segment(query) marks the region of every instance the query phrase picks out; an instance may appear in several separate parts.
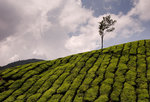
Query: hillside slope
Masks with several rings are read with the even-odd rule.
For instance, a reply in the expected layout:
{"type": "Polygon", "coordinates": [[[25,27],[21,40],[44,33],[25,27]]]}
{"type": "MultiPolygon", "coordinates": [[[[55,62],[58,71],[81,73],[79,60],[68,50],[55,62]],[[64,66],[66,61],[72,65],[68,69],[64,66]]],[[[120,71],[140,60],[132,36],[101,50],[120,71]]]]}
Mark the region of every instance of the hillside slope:
{"type": "Polygon", "coordinates": [[[99,50],[92,51],[69,56],[50,61],[43,61],[24,65],[6,69],[6,70],[0,72],[0,101],[7,102],[68,102],[120,102],[118,101],[125,102],[149,102],[150,98],[150,40],[142,40],[118,45],[103,49],[103,53],[99,50]]]}
{"type": "Polygon", "coordinates": [[[41,59],[28,59],[26,60],[21,60],[10,63],[4,66],[0,67],[0,71],[1,70],[8,68],[17,66],[26,64],[33,63],[41,61],[45,61],[41,59]]]}

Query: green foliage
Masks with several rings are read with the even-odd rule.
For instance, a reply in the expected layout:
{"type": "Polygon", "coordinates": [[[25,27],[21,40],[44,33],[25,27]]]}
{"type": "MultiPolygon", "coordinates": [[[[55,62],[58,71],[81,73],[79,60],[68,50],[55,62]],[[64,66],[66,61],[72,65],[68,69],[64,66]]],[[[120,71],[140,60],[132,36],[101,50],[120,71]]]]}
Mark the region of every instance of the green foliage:
{"type": "Polygon", "coordinates": [[[94,79],[93,83],[92,81],[92,86],[98,85],[103,79],[103,74],[100,75],[94,79]]]}
{"type": "Polygon", "coordinates": [[[4,80],[0,80],[0,86],[1,86],[6,83],[4,80]]]}
{"type": "Polygon", "coordinates": [[[148,40],[146,40],[146,55],[149,56],[150,56],[150,47],[149,44],[150,46],[150,41],[148,40]]]}
{"type": "Polygon", "coordinates": [[[124,84],[123,92],[121,94],[121,102],[135,102],[136,101],[136,97],[135,88],[131,85],[127,83],[124,84]]]}
{"type": "Polygon", "coordinates": [[[111,96],[110,96],[112,101],[119,101],[119,96],[121,93],[123,85],[123,83],[121,82],[116,81],[113,85],[113,90],[111,94],[111,96]]]}
{"type": "Polygon", "coordinates": [[[131,45],[131,43],[126,43],[124,47],[122,55],[123,54],[124,55],[129,54],[131,45]]]}
{"type": "Polygon", "coordinates": [[[126,64],[119,63],[118,68],[116,72],[116,75],[118,75],[122,74],[126,72],[128,68],[126,64]]]}
{"type": "Polygon", "coordinates": [[[54,95],[53,95],[51,99],[46,102],[59,102],[60,98],[64,95],[58,94],[54,95]]]}
{"type": "Polygon", "coordinates": [[[130,54],[132,55],[136,55],[137,51],[136,51],[138,47],[137,43],[138,45],[138,42],[132,42],[131,45],[130,54]]]}
{"type": "Polygon", "coordinates": [[[150,96],[150,84],[149,86],[150,78],[150,40],[143,40],[141,41],[137,41],[129,43],[117,45],[107,48],[103,49],[103,55],[101,52],[102,50],[96,50],[89,52],[82,53],[65,57],[50,61],[44,61],[15,67],[6,69],[0,72],[0,102],[26,102],[24,101],[31,102],[121,102],[149,102],[150,96]]]}
{"type": "Polygon", "coordinates": [[[115,77],[114,73],[110,72],[106,72],[105,75],[106,80],[108,78],[114,78],[115,77]]]}
{"type": "Polygon", "coordinates": [[[107,102],[109,99],[107,95],[100,95],[100,97],[96,100],[93,102],[107,102]]]}
{"type": "Polygon", "coordinates": [[[1,102],[11,94],[14,90],[12,89],[7,90],[9,91],[5,91],[1,93],[0,94],[0,100],[1,102]]]}
{"type": "Polygon", "coordinates": [[[111,89],[111,85],[107,84],[102,84],[100,87],[100,94],[102,95],[106,94],[107,96],[109,94],[111,89]]]}
{"type": "Polygon", "coordinates": [[[101,83],[104,84],[109,84],[109,85],[113,84],[113,78],[107,78],[101,83]]]}
{"type": "Polygon", "coordinates": [[[108,71],[110,72],[114,72],[116,68],[117,63],[110,63],[108,67],[107,68],[108,71]]]}
{"type": "Polygon", "coordinates": [[[126,77],[126,81],[135,81],[136,77],[136,71],[129,70],[126,74],[125,79],[126,77]]]}
{"type": "Polygon", "coordinates": [[[98,93],[98,88],[100,87],[97,86],[95,86],[90,88],[86,91],[85,95],[84,100],[90,101],[94,101],[98,93]]]}
{"type": "Polygon", "coordinates": [[[120,63],[122,63],[126,64],[129,59],[129,57],[128,59],[129,55],[124,55],[126,56],[121,56],[120,61],[120,63]]]}
{"type": "Polygon", "coordinates": [[[37,93],[31,96],[27,99],[27,102],[37,102],[37,100],[41,95],[41,93],[37,93]]]}
{"type": "Polygon", "coordinates": [[[137,89],[136,92],[138,93],[138,97],[139,101],[142,101],[147,102],[149,98],[148,90],[146,89],[137,89]]]}
{"type": "Polygon", "coordinates": [[[75,90],[68,90],[64,96],[62,96],[62,100],[61,98],[60,102],[66,102],[64,101],[68,102],[71,102],[73,97],[75,93],[75,90]]]}
{"type": "Polygon", "coordinates": [[[138,54],[143,54],[144,56],[145,52],[145,46],[141,46],[139,47],[138,48],[138,54]]]}

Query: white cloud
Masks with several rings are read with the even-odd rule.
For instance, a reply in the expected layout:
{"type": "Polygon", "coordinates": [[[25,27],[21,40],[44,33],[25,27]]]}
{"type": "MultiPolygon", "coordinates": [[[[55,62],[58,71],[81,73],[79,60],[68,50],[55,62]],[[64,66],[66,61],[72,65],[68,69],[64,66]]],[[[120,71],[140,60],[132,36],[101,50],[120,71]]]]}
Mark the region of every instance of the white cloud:
{"type": "Polygon", "coordinates": [[[92,12],[84,8],[82,8],[81,1],[79,0],[57,0],[53,1],[47,0],[20,0],[22,1],[15,0],[11,0],[7,2],[15,6],[20,14],[21,21],[18,26],[15,33],[7,37],[8,38],[4,41],[0,42],[0,59],[4,59],[0,63],[2,65],[18,59],[37,58],[49,59],[53,59],[58,57],[65,56],[72,53],[67,49],[65,48],[65,44],[69,38],[68,33],[76,31],[76,30],[80,24],[81,25],[86,22],[90,15],[91,16],[92,16],[92,12]]]}
{"type": "MultiPolygon", "coordinates": [[[[106,15],[102,15],[96,18],[97,17],[91,17],[87,23],[87,25],[85,26],[80,27],[80,30],[78,36],[73,36],[67,41],[66,46],[70,51],[75,52],[82,52],[90,50],[93,50],[100,47],[101,42],[100,41],[100,37],[98,31],[98,22],[102,20],[103,16],[110,15],[108,14],[104,14],[106,15]]],[[[111,18],[117,20],[117,24],[116,22],[115,27],[116,28],[114,32],[108,33],[104,36],[104,40],[108,40],[113,39],[117,37],[123,37],[127,38],[136,33],[139,33],[143,31],[143,28],[140,22],[133,18],[127,14],[128,15],[118,14],[120,15],[109,14],[113,17],[111,18]]]]}
{"type": "Polygon", "coordinates": [[[59,18],[61,26],[66,27],[68,29],[69,27],[70,31],[75,31],[77,27],[81,24],[85,23],[87,19],[91,16],[92,16],[92,13],[88,10],[84,8],[82,8],[80,4],[79,6],[77,1],[77,4],[76,1],[72,0],[68,0],[68,1],[64,7],[61,13],[59,18]]]}
{"type": "MultiPolygon", "coordinates": [[[[101,18],[107,14],[96,17],[93,16],[93,11],[83,8],[81,4],[81,0],[24,0],[8,0],[10,4],[15,6],[18,10],[21,21],[17,27],[15,34],[8,36],[6,40],[0,42],[0,57],[1,61],[0,64],[3,65],[11,61],[14,61],[18,59],[37,58],[52,59],[64,56],[71,54],[90,50],[94,50],[100,46],[100,37],[98,33],[98,22],[103,19],[101,18]],[[71,38],[68,34],[70,33],[76,33],[75,35],[71,35],[71,38]]],[[[132,10],[126,15],[121,14],[117,15],[111,14],[113,19],[117,20],[116,26],[115,24],[116,30],[113,32],[105,35],[104,39],[108,41],[116,37],[129,37],[133,34],[143,31],[143,27],[141,25],[141,21],[137,18],[136,20],[132,17],[135,13],[133,9],[138,8],[139,12],[142,12],[139,10],[146,10],[144,9],[140,9],[138,2],[132,10]]],[[[139,17],[143,20],[147,20],[149,18],[144,17],[143,13],[138,13],[139,17]]]]}
{"type": "Polygon", "coordinates": [[[130,11],[130,15],[134,16],[138,16],[141,20],[145,21],[149,21],[150,19],[150,14],[149,10],[150,8],[149,3],[150,5],[150,0],[134,0],[134,3],[135,7],[130,11]]]}

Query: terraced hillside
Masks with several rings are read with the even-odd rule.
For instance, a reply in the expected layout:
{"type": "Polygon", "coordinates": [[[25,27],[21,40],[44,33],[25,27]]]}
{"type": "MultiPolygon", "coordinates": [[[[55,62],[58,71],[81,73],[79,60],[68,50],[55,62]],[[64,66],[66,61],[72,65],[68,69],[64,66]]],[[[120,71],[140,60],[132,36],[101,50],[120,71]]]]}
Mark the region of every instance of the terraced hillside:
{"type": "Polygon", "coordinates": [[[150,40],[140,40],[142,41],[137,41],[110,47],[103,50],[97,50],[78,54],[65,57],[50,61],[43,61],[35,63],[19,66],[12,68],[10,68],[0,72],[0,102],[61,102],[120,102],[118,101],[125,102],[150,102],[150,40]]]}

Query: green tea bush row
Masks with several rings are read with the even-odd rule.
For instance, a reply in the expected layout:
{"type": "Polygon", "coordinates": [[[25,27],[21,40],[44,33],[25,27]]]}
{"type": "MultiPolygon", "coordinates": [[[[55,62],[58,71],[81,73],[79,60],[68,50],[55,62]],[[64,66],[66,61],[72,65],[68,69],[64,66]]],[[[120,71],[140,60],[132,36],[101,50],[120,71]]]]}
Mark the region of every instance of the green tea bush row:
{"type": "Polygon", "coordinates": [[[137,58],[138,58],[137,63],[137,72],[140,73],[146,73],[146,62],[145,57],[147,56],[143,55],[138,55],[137,58]]]}
{"type": "MultiPolygon", "coordinates": [[[[52,87],[46,91],[44,93],[40,99],[37,101],[41,102],[39,101],[43,102],[41,101],[47,101],[48,100],[50,96],[52,96],[53,93],[58,92],[56,93],[61,93],[67,90],[71,84],[71,81],[74,76],[72,75],[71,77],[71,74],[69,78],[68,76],[67,78],[63,76],[65,74],[62,74],[54,83],[52,87]],[[62,85],[61,84],[62,82],[63,84],[62,85]],[[60,84],[61,86],[61,87],[60,88],[60,84]],[[48,98],[47,96],[48,94],[48,98]]],[[[69,76],[69,73],[68,74],[69,76]]]]}
{"type": "Polygon", "coordinates": [[[108,72],[112,72],[111,73],[115,72],[115,71],[117,67],[116,68],[117,62],[113,62],[115,63],[110,63],[107,68],[108,72]]]}
{"type": "MultiPolygon", "coordinates": [[[[109,60],[109,62],[105,68],[106,68],[105,71],[106,72],[102,71],[103,72],[105,73],[99,75],[99,76],[103,75],[101,78],[100,76],[101,80],[100,78],[101,84],[99,85],[101,85],[99,89],[100,96],[98,97],[97,98],[94,102],[103,102],[104,100],[104,102],[108,101],[109,97],[109,95],[111,92],[112,88],[111,87],[113,83],[114,73],[113,72],[115,71],[118,59],[114,58],[113,60],[113,58],[109,60]]],[[[108,58],[113,57],[112,55],[108,58]]],[[[102,62],[105,62],[105,58],[104,61],[102,62]]],[[[103,68],[104,67],[100,68],[103,69],[103,68]]],[[[93,83],[95,81],[94,79],[93,83]]]]}
{"type": "MultiPolygon", "coordinates": [[[[78,55],[74,61],[75,62],[70,63],[70,62],[62,66],[65,67],[69,67],[67,66],[72,67],[72,64],[74,66],[79,60],[80,62],[80,60],[84,54],[79,54],[81,55],[78,55]]],[[[41,76],[45,76],[43,75],[50,73],[52,71],[50,70],[46,71],[45,72],[41,74],[41,76]]],[[[57,67],[58,66],[52,66],[51,69],[55,70],[57,67]]],[[[71,58],[72,58],[72,57],[71,56],[71,58]]]]}
{"type": "Polygon", "coordinates": [[[5,100],[6,102],[9,101],[14,101],[16,97],[22,94],[31,87],[34,83],[39,77],[37,76],[35,76],[29,79],[25,82],[23,84],[20,88],[13,92],[11,96],[10,96],[5,100]]]}
{"type": "Polygon", "coordinates": [[[138,42],[131,42],[131,45],[130,54],[136,55],[136,50],[138,47],[138,42]]]}
{"type": "Polygon", "coordinates": [[[102,53],[106,54],[104,53],[109,53],[110,52],[110,48],[104,48],[102,52],[102,53]]]}
{"type": "Polygon", "coordinates": [[[149,94],[147,89],[136,89],[136,91],[138,95],[138,101],[141,102],[149,102],[149,94]]]}
{"type": "Polygon", "coordinates": [[[24,83],[25,79],[21,79],[19,80],[18,80],[13,83],[9,86],[9,89],[18,89],[20,87],[22,87],[20,86],[24,83]]]}
{"type": "Polygon", "coordinates": [[[52,67],[54,68],[60,65],[62,60],[62,58],[57,58],[59,59],[55,59],[54,65],[52,67]]]}
{"type": "Polygon", "coordinates": [[[63,60],[62,60],[60,65],[68,63],[73,56],[66,56],[68,57],[64,57],[63,60]]]}
{"type": "Polygon", "coordinates": [[[149,92],[148,87],[148,82],[147,77],[146,73],[147,75],[146,70],[147,72],[146,63],[146,58],[145,57],[147,56],[143,55],[137,55],[138,60],[137,61],[137,76],[136,83],[137,85],[136,92],[138,96],[138,101],[141,101],[148,102],[149,98],[149,95],[148,90],[149,92]]]}
{"type": "Polygon", "coordinates": [[[92,67],[92,66],[96,60],[96,58],[91,58],[85,63],[85,67],[83,67],[79,73],[85,73],[88,69],[92,67]]]}
{"type": "Polygon", "coordinates": [[[65,79],[66,77],[69,73],[65,73],[63,74],[56,80],[52,86],[53,87],[51,87],[47,90],[45,91],[41,97],[37,102],[46,102],[53,94],[54,93],[55,93],[58,88],[59,88],[61,84],[65,79]]]}
{"type": "Polygon", "coordinates": [[[124,87],[122,92],[121,95],[121,102],[136,102],[136,97],[135,88],[131,85],[127,83],[124,83],[124,87]]]}
{"type": "Polygon", "coordinates": [[[136,69],[136,58],[137,60],[136,56],[129,56],[129,60],[130,59],[127,65],[129,69],[135,71],[136,69]]]}
{"type": "MultiPolygon", "coordinates": [[[[125,75],[128,69],[128,66],[126,64],[128,63],[129,59],[129,55],[124,55],[122,56],[121,56],[117,59],[121,59],[117,61],[119,62],[118,65],[115,67],[118,67],[115,73],[115,75],[114,79],[110,79],[113,81],[109,81],[112,83],[109,83],[112,87],[112,92],[109,94],[111,99],[108,100],[115,101],[119,101],[120,100],[119,97],[121,94],[123,86],[123,84],[125,81],[125,75]]],[[[129,49],[128,46],[126,49],[130,50],[129,49]]],[[[106,82],[108,83],[108,81],[106,82]]],[[[122,53],[123,55],[123,52],[122,53]]]]}
{"type": "Polygon", "coordinates": [[[14,89],[10,89],[10,90],[5,91],[1,93],[0,94],[0,102],[3,102],[4,99],[8,97],[10,96],[8,95],[11,95],[14,91],[14,89]]]}
{"type": "Polygon", "coordinates": [[[118,81],[115,81],[113,85],[113,90],[110,96],[112,101],[119,101],[119,97],[121,93],[123,87],[123,83],[118,81]]]}
{"type": "Polygon", "coordinates": [[[51,88],[51,86],[59,76],[63,73],[65,69],[60,69],[58,70],[45,82],[40,88],[37,92],[42,93],[48,89],[50,86],[51,88]]]}
{"type": "Polygon", "coordinates": [[[93,102],[97,96],[98,92],[99,86],[94,86],[90,88],[85,92],[84,100],[86,101],[90,101],[93,102]]]}
{"type": "Polygon", "coordinates": [[[17,73],[12,76],[13,79],[16,79],[21,77],[26,73],[29,71],[34,69],[38,67],[36,66],[39,66],[39,64],[44,64],[45,62],[46,61],[42,62],[41,62],[34,64],[33,65],[26,68],[22,69],[17,73]]]}
{"type": "Polygon", "coordinates": [[[138,53],[139,54],[145,55],[145,46],[142,46],[138,47],[138,51],[137,49],[138,53]]]}
{"type": "Polygon", "coordinates": [[[85,55],[87,55],[83,57],[80,61],[81,62],[86,62],[89,58],[90,57],[97,51],[93,51],[95,52],[86,52],[85,55]]]}
{"type": "Polygon", "coordinates": [[[150,40],[146,40],[146,55],[149,56],[150,56],[150,40]]]}
{"type": "MultiPolygon", "coordinates": [[[[12,68],[8,68],[6,69],[1,72],[0,71],[0,75],[4,75],[12,71],[14,69],[12,68]]],[[[13,68],[18,68],[19,66],[15,67],[13,68]]]]}
{"type": "MultiPolygon", "coordinates": [[[[42,72],[44,71],[48,71],[46,70],[50,69],[49,66],[51,66],[55,63],[51,62],[53,63],[49,62],[48,62],[46,63],[41,65],[33,70],[31,70],[25,73],[22,77],[25,78],[31,77],[33,75],[37,75],[42,72]]],[[[51,68],[51,69],[52,69],[53,68],[51,68]]]]}
{"type": "Polygon", "coordinates": [[[114,73],[117,67],[117,64],[119,60],[119,58],[113,58],[113,55],[112,58],[110,62],[111,62],[108,66],[105,73],[105,79],[101,82],[100,91],[100,96],[93,102],[107,102],[109,99],[109,95],[111,95],[112,87],[112,86],[114,82],[114,77],[115,77],[114,73]]]}
{"type": "Polygon", "coordinates": [[[145,45],[145,41],[144,40],[140,40],[139,42],[138,40],[139,46],[140,47],[145,45]]]}
{"type": "Polygon", "coordinates": [[[2,86],[6,83],[5,80],[0,80],[0,86],[2,86]]]}
{"type": "Polygon", "coordinates": [[[78,55],[75,55],[70,58],[69,63],[74,63],[74,62],[78,57],[82,55],[82,54],[78,55]]]}
{"type": "Polygon", "coordinates": [[[49,67],[45,64],[41,65],[35,69],[33,70],[31,70],[25,73],[22,77],[25,78],[29,78],[30,76],[37,75],[41,72],[47,70],[48,68],[49,67]]]}
{"type": "MultiPolygon", "coordinates": [[[[84,68],[83,69],[88,67],[85,66],[88,66],[89,62],[91,64],[93,64],[93,63],[96,59],[92,57],[94,56],[96,57],[100,56],[96,54],[95,56],[95,54],[90,58],[89,59],[86,63],[84,68]],[[93,60],[94,60],[94,61],[93,61],[93,60]]],[[[61,89],[66,89],[65,92],[67,91],[71,84],[71,83],[67,85],[62,85],[66,82],[64,81],[65,82],[61,85],[66,87],[68,88],[64,88],[64,87],[61,89]]],[[[71,80],[70,80],[65,83],[68,83],[74,80],[75,79],[71,80]]],[[[80,72],[81,74],[83,70],[81,70],[80,72]]],[[[84,71],[86,72],[87,69],[84,71]]],[[[75,78],[77,76],[76,74],[75,78]]],[[[57,90],[58,91],[60,88],[57,90]]],[[[89,67],[91,67],[90,65],[89,67]]],[[[85,78],[85,80],[86,80],[86,79],[85,78]]]]}
{"type": "Polygon", "coordinates": [[[59,102],[60,98],[64,95],[58,94],[54,95],[53,94],[52,98],[47,101],[48,102],[59,102]]]}
{"type": "MultiPolygon", "coordinates": [[[[70,83],[70,85],[68,84],[68,82],[71,82],[71,80],[73,80],[75,76],[78,76],[73,74],[77,74],[77,73],[72,74],[70,76],[65,79],[64,83],[61,86],[60,85],[53,85],[53,87],[51,87],[51,88],[45,92],[45,95],[40,98],[40,100],[39,100],[40,101],[40,100],[47,100],[48,98],[46,98],[46,96],[47,94],[46,93],[49,93],[50,92],[50,93],[56,92],[57,91],[57,93],[60,93],[63,92],[65,89],[68,89],[71,84],[71,83],[70,83]],[[53,92],[51,92],[53,90],[53,92]],[[62,88],[62,87],[64,87],[62,88]],[[58,89],[58,88],[60,88],[58,89]],[[67,86],[68,86],[68,87],[67,86]],[[64,88],[65,87],[65,88],[64,88]],[[55,90],[55,91],[54,91],[55,90]]],[[[81,69],[83,67],[79,65],[81,63],[79,62],[79,64],[77,64],[77,66],[79,65],[81,69]]],[[[72,71],[78,71],[73,69],[72,71]]],[[[84,65],[84,64],[81,64],[84,65]]],[[[83,57],[84,58],[84,57],[83,57]]],[[[81,60],[82,60],[82,59],[81,60]]],[[[52,95],[52,94],[51,95],[52,95]]]]}
{"type": "Polygon", "coordinates": [[[129,59],[129,55],[123,55],[125,56],[121,56],[119,64],[120,63],[122,63],[127,64],[127,63],[129,59]]]}
{"type": "MultiPolygon", "coordinates": [[[[94,63],[99,55],[96,55],[94,54],[96,58],[93,58],[93,57],[89,58],[89,60],[86,62],[85,67],[79,72],[79,74],[83,74],[84,75],[85,73],[84,80],[88,80],[89,83],[89,79],[91,79],[92,82],[93,79],[89,76],[89,73],[88,76],[86,77],[86,75],[90,69],[90,68],[94,68],[94,63]],[[93,66],[93,67],[92,66],[93,66]],[[89,77],[88,76],[89,76],[89,77]]],[[[83,92],[85,90],[85,88],[89,88],[84,86],[89,86],[87,85],[88,84],[87,81],[84,81],[81,83],[80,87],[78,87],[78,90],[74,91],[77,92],[76,96],[75,96],[75,101],[79,101],[83,99],[83,97],[80,97],[82,93],[82,96],[84,95],[83,92]],[[81,99],[82,98],[82,99],[81,99]]],[[[93,75],[93,74],[91,76],[93,75]]]]}
{"type": "MultiPolygon", "coordinates": [[[[102,59],[100,55],[99,57],[94,64],[93,67],[91,67],[87,73],[85,78],[82,84],[79,88],[80,92],[84,92],[88,89],[90,84],[94,79],[94,77],[97,75],[95,74],[99,67],[99,63],[100,65],[102,61],[102,59]]],[[[104,56],[105,55],[101,56],[104,57],[104,56]]],[[[97,55],[97,57],[98,57],[98,56],[97,55]]],[[[88,62],[87,61],[87,63],[88,63],[88,62]]]]}
{"type": "MultiPolygon", "coordinates": [[[[66,101],[67,102],[67,101],[70,102],[71,102],[72,98],[74,97],[76,92],[82,81],[85,75],[85,72],[84,74],[80,74],[74,79],[72,84],[71,85],[69,89],[62,98],[61,101],[62,102],[66,101]]],[[[74,99],[74,101],[75,101],[75,100],[74,99]]]]}
{"type": "Polygon", "coordinates": [[[127,83],[129,83],[131,85],[136,85],[135,81],[136,79],[137,72],[132,70],[129,70],[126,74],[125,78],[127,83]]]}
{"type": "MultiPolygon", "coordinates": [[[[77,67],[79,68],[75,70],[75,68],[73,69],[71,73],[65,80],[62,85],[58,88],[57,93],[59,93],[66,92],[69,88],[71,85],[71,84],[75,78],[75,76],[76,78],[78,74],[82,67],[81,65],[81,67],[77,67]]],[[[84,64],[83,63],[83,65],[84,65],[84,64]]]]}
{"type": "MultiPolygon", "coordinates": [[[[78,74],[80,70],[85,64],[85,62],[81,62],[79,61],[76,65],[76,67],[72,70],[70,75],[66,78],[62,85],[58,88],[57,93],[59,93],[66,92],[70,86],[72,82],[78,74]]],[[[85,58],[84,56],[81,60],[85,58]]]]}
{"type": "Polygon", "coordinates": [[[30,64],[26,64],[28,65],[24,65],[20,67],[16,67],[16,68],[8,72],[1,77],[6,78],[10,77],[18,72],[22,69],[26,68],[30,66],[30,64]]]}
{"type": "Polygon", "coordinates": [[[62,93],[66,92],[69,88],[72,82],[73,79],[74,81],[74,77],[77,75],[72,74],[68,76],[64,81],[61,86],[57,89],[57,93],[62,93]]]}
{"type": "Polygon", "coordinates": [[[59,67],[55,68],[54,70],[52,70],[44,76],[43,75],[40,79],[39,77],[39,81],[38,79],[33,86],[26,92],[22,95],[17,97],[19,98],[17,99],[23,99],[28,97],[36,93],[37,91],[44,83],[45,82],[49,79],[47,78],[51,78],[49,77],[54,74],[58,69],[59,71],[59,67]]]}
{"type": "Polygon", "coordinates": [[[150,57],[148,57],[146,58],[147,64],[147,78],[150,83],[150,57]]]}
{"type": "Polygon", "coordinates": [[[129,54],[131,46],[131,43],[126,43],[123,50],[122,54],[124,55],[129,54]]]}
{"type": "Polygon", "coordinates": [[[106,102],[110,99],[109,98],[108,96],[111,90],[111,85],[107,84],[102,84],[100,87],[100,96],[93,102],[106,102]]]}
{"type": "Polygon", "coordinates": [[[121,45],[117,45],[117,47],[114,51],[114,53],[119,54],[121,54],[124,44],[119,44],[121,45]]]}
{"type": "Polygon", "coordinates": [[[98,71],[96,72],[97,77],[95,77],[95,79],[92,82],[91,84],[92,86],[98,85],[103,79],[105,76],[106,69],[109,63],[111,55],[107,55],[104,57],[104,59],[101,64],[100,68],[98,69],[98,71]],[[108,59],[109,59],[109,60],[108,59]],[[107,62],[108,61],[108,62],[107,62]]]}
{"type": "Polygon", "coordinates": [[[119,63],[118,68],[115,74],[117,75],[124,74],[128,69],[127,65],[122,63],[119,63]]]}
{"type": "Polygon", "coordinates": [[[92,73],[96,73],[97,69],[99,69],[100,66],[102,62],[104,57],[106,56],[104,55],[100,56],[99,57],[96,62],[95,62],[93,67],[89,69],[88,74],[92,73]]]}
{"type": "MultiPolygon", "coordinates": [[[[36,102],[41,95],[41,93],[36,93],[36,94],[30,96],[27,100],[27,102],[36,102]]],[[[19,99],[18,100],[19,100],[19,99]]],[[[18,101],[19,102],[19,101],[18,101]]],[[[22,101],[21,102],[22,102],[22,101]]],[[[24,102],[24,101],[23,102],[24,102]]]]}

